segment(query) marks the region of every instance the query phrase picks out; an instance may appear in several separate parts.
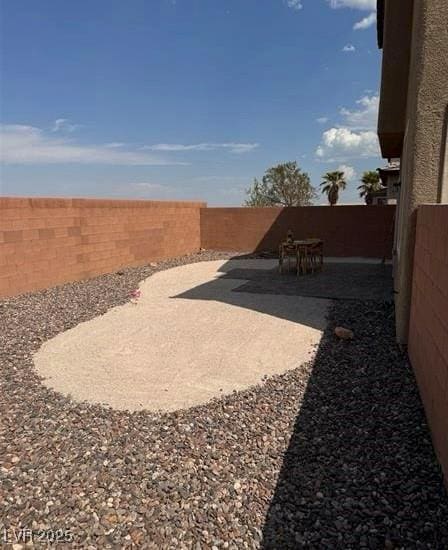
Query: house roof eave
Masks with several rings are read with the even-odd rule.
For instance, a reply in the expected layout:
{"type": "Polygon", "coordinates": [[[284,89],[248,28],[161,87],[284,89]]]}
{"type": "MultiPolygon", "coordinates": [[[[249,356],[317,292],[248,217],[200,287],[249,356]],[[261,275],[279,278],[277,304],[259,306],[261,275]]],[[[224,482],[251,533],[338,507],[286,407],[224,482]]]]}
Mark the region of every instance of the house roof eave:
{"type": "Polygon", "coordinates": [[[383,41],[384,31],[383,33],[384,25],[384,8],[385,0],[377,0],[377,34],[378,48],[381,49],[383,48],[383,41]]]}

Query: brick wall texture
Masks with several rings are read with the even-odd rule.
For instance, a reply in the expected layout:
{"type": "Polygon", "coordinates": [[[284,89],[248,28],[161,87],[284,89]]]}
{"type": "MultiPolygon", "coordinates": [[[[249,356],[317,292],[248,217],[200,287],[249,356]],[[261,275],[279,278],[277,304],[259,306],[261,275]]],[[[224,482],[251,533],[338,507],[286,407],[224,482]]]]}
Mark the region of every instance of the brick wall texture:
{"type": "Polygon", "coordinates": [[[198,251],[200,247],[200,209],[205,203],[80,199],[0,198],[0,296],[8,296],[52,286],[62,283],[91,277],[116,270],[125,266],[133,266],[198,251]]]}
{"type": "Polygon", "coordinates": [[[201,248],[236,251],[275,250],[290,227],[297,237],[320,237],[325,240],[325,255],[379,257],[391,253],[394,207],[383,206],[379,207],[353,206],[292,208],[205,208],[205,203],[193,202],[170,202],[119,200],[35,198],[0,198],[0,296],[14,295],[111,272],[125,266],[133,266],[194,252],[201,248]]]}
{"type": "Polygon", "coordinates": [[[379,258],[391,256],[393,245],[393,223],[395,206],[336,206],[276,208],[201,208],[201,244],[206,249],[243,251],[266,250],[277,250],[280,241],[285,238],[289,227],[296,238],[318,237],[324,239],[324,253],[328,256],[374,257],[379,258]]]}
{"type": "Polygon", "coordinates": [[[444,472],[444,476],[448,483],[448,205],[424,205],[419,207],[417,217],[416,241],[414,259],[413,283],[408,346],[408,353],[415,372],[426,414],[431,430],[435,450],[444,472]]]}

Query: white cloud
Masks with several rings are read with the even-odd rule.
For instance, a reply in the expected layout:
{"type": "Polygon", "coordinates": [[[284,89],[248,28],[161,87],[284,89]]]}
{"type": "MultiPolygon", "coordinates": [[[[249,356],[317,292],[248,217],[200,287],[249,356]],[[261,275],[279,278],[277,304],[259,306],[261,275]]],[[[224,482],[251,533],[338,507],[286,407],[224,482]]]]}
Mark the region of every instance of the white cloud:
{"type": "Polygon", "coordinates": [[[56,137],[53,133],[49,134],[36,127],[24,125],[0,125],[0,138],[1,143],[0,158],[4,164],[58,164],[67,163],[90,164],[129,165],[163,165],[182,164],[165,160],[144,152],[133,150],[125,150],[113,148],[103,145],[80,145],[75,142],[64,137],[56,137]]]}
{"type": "Polygon", "coordinates": [[[379,96],[375,94],[370,96],[366,95],[355,102],[360,108],[351,110],[344,108],[340,109],[340,114],[343,118],[343,123],[339,126],[328,129],[322,135],[321,142],[316,151],[316,156],[319,160],[342,162],[346,159],[360,157],[374,157],[379,155],[379,144],[376,129],[378,114],[379,96]]]}
{"type": "Polygon", "coordinates": [[[335,9],[342,8],[350,8],[362,10],[372,11],[376,11],[376,6],[377,0],[328,0],[331,8],[335,9]]]}
{"type": "Polygon", "coordinates": [[[319,159],[331,161],[339,160],[342,161],[346,159],[360,157],[374,157],[379,155],[379,147],[377,134],[373,131],[361,131],[357,132],[345,127],[339,128],[332,128],[324,132],[322,136],[321,142],[316,151],[316,155],[319,159]]]}
{"type": "Polygon", "coordinates": [[[352,44],[346,44],[342,49],[343,52],[354,52],[356,49],[354,45],[352,44]]]}
{"type": "Polygon", "coordinates": [[[377,125],[379,104],[379,96],[375,94],[370,96],[366,95],[355,102],[360,107],[359,109],[351,110],[344,108],[340,109],[340,114],[344,117],[346,125],[354,129],[367,129],[371,130],[375,129],[377,125]]]}
{"type": "Polygon", "coordinates": [[[125,147],[126,144],[122,142],[110,142],[112,143],[108,143],[104,144],[104,147],[111,148],[118,148],[125,147]]]}
{"type": "Polygon", "coordinates": [[[232,153],[236,153],[238,154],[250,152],[259,147],[259,143],[238,143],[230,142],[228,143],[207,143],[191,144],[187,145],[183,144],[170,144],[162,143],[144,147],[143,149],[146,149],[154,151],[173,152],[196,151],[210,151],[223,149],[227,149],[232,153]]]}
{"type": "Polygon", "coordinates": [[[59,118],[57,119],[56,119],[52,128],[52,132],[58,132],[63,131],[71,133],[80,127],[79,125],[73,124],[68,120],[70,119],[63,118],[59,118]]]}
{"type": "Polygon", "coordinates": [[[287,6],[292,9],[297,10],[301,10],[303,7],[301,0],[286,0],[287,6]]]}
{"type": "Polygon", "coordinates": [[[344,172],[345,178],[348,182],[352,181],[356,178],[357,174],[353,166],[344,164],[342,164],[338,166],[337,170],[340,171],[344,172]]]}
{"type": "Polygon", "coordinates": [[[320,117],[316,119],[316,122],[320,124],[324,124],[328,122],[328,117],[320,117]]]}
{"type": "Polygon", "coordinates": [[[137,148],[121,142],[114,142],[96,145],[82,145],[60,133],[64,131],[72,132],[77,126],[71,124],[65,119],[58,119],[50,131],[27,125],[0,125],[0,133],[1,145],[0,158],[4,164],[58,164],[67,163],[90,164],[131,165],[183,165],[187,163],[170,161],[149,152],[202,151],[227,150],[232,153],[239,154],[250,152],[259,147],[259,143],[202,143],[190,145],[174,144],[159,144],[137,148]]]}
{"type": "Polygon", "coordinates": [[[377,17],[375,12],[372,12],[372,13],[362,19],[356,23],[353,27],[354,30],[364,30],[368,28],[376,23],[377,17]]]}

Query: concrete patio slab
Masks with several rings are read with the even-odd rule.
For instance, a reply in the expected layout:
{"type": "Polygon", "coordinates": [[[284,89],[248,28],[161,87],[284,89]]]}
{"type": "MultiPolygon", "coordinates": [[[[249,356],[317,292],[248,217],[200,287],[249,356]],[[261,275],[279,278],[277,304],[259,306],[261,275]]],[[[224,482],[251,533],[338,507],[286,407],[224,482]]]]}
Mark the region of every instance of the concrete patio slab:
{"type": "Polygon", "coordinates": [[[205,262],[181,266],[154,274],[140,285],[141,297],[136,305],[131,303],[113,308],[105,314],[65,332],[46,342],[34,356],[35,367],[46,385],[77,400],[106,404],[118,409],[137,410],[141,409],[171,411],[205,403],[209,400],[258,383],[266,376],[282,373],[297,366],[311,358],[325,327],[329,300],[297,296],[235,292],[246,281],[229,277],[229,272],[237,267],[249,270],[270,270],[277,262],[270,260],[231,260],[205,262]]]}
{"type": "Polygon", "coordinates": [[[322,271],[298,277],[293,270],[280,274],[276,268],[270,271],[251,269],[236,268],[224,275],[233,279],[240,279],[246,281],[235,292],[241,292],[263,294],[278,294],[330,299],[335,300],[367,300],[393,302],[392,266],[382,264],[346,262],[341,263],[333,262],[326,262],[322,271]]]}

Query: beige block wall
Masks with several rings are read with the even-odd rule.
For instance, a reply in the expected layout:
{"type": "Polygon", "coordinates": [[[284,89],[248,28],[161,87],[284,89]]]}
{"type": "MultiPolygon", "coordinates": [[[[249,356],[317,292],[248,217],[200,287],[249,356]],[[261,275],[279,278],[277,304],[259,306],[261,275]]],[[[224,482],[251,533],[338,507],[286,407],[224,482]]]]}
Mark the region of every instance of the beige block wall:
{"type": "Polygon", "coordinates": [[[340,256],[390,257],[392,249],[392,229],[395,206],[372,207],[358,206],[287,208],[205,208],[205,203],[69,199],[0,198],[0,296],[9,296],[95,276],[127,266],[134,266],[198,251],[201,246],[210,249],[242,251],[276,249],[290,227],[297,236],[311,237],[316,236],[324,239],[325,255],[340,256]]]}
{"type": "Polygon", "coordinates": [[[408,352],[417,380],[421,396],[431,431],[435,450],[444,472],[445,480],[448,480],[448,205],[425,205],[418,208],[413,284],[410,321],[408,352]]]}
{"type": "Polygon", "coordinates": [[[297,238],[320,237],[324,242],[324,252],[325,256],[389,258],[392,252],[393,234],[393,223],[395,206],[326,206],[275,208],[201,208],[201,241],[204,248],[219,250],[229,250],[245,252],[259,250],[270,250],[277,251],[279,243],[283,240],[290,228],[297,238]]]}
{"type": "Polygon", "coordinates": [[[151,261],[164,259],[198,251],[200,247],[200,209],[206,203],[78,199],[0,198],[0,296],[7,296],[35,290],[111,272],[125,266],[137,266],[151,261]]]}

